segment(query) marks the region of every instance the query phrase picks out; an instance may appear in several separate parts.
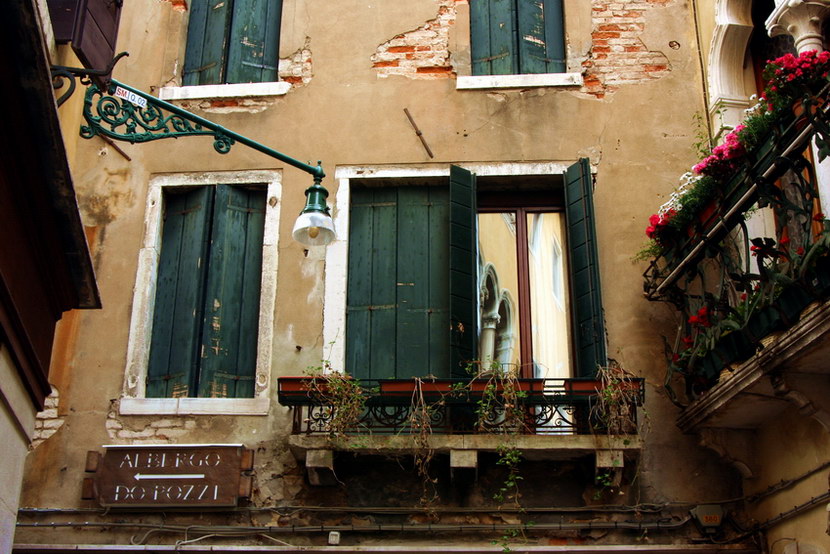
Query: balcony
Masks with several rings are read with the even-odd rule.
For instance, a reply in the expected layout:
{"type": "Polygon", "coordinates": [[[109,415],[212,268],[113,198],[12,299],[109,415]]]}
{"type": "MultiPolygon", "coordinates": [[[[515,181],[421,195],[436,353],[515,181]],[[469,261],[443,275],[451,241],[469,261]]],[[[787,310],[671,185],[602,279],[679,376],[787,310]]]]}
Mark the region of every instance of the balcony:
{"type": "MultiPolygon", "coordinates": [[[[596,419],[597,401],[603,387],[601,381],[590,379],[517,379],[511,384],[496,383],[485,379],[460,380],[456,379],[389,379],[385,380],[363,380],[359,382],[365,408],[346,432],[374,434],[407,434],[415,432],[411,426],[414,410],[425,409],[429,413],[431,432],[437,434],[496,434],[513,431],[506,428],[515,418],[505,417],[505,410],[520,410],[522,423],[517,434],[544,435],[583,435],[607,431],[607,424],[596,419]],[[481,409],[488,396],[493,399],[485,415],[481,409]]],[[[320,391],[326,384],[315,384],[314,377],[284,377],[278,379],[278,397],[280,404],[294,408],[292,433],[310,435],[329,434],[337,409],[320,391]]],[[[643,379],[631,379],[617,385],[627,389],[626,399],[630,405],[625,407],[632,423],[626,434],[636,434],[637,407],[642,405],[645,393],[643,379]]]]}
{"type": "Polygon", "coordinates": [[[673,400],[684,409],[677,423],[683,431],[702,433],[705,442],[721,441],[720,450],[735,437],[714,439],[714,430],[742,430],[759,428],[792,402],[805,416],[814,417],[830,432],[830,388],[827,384],[827,357],[830,352],[830,225],[819,202],[819,169],[813,157],[827,155],[830,137],[829,86],[795,99],[786,111],[778,113],[765,136],[743,154],[730,161],[730,171],[719,177],[715,193],[692,214],[684,214],[689,224],[662,237],[659,251],[644,274],[644,293],[649,300],[668,302],[676,308],[678,320],[676,336],[665,337],[668,348],[666,386],[673,400]],[[766,221],[767,232],[763,232],[758,221],[766,221]]]}
{"type": "Polygon", "coordinates": [[[353,380],[340,374],[315,377],[283,377],[278,379],[279,403],[292,409],[292,433],[289,444],[296,458],[305,460],[311,482],[325,482],[321,470],[332,471],[332,450],[342,450],[359,454],[415,455],[422,450],[449,455],[452,469],[476,467],[478,452],[495,452],[506,443],[519,450],[524,458],[537,460],[574,459],[596,454],[596,466],[622,469],[625,459],[637,457],[641,444],[637,431],[637,411],[644,401],[644,380],[637,378],[607,381],[588,379],[504,379],[500,378],[442,379],[353,380]],[[351,417],[340,419],[343,412],[351,412],[351,417]]]}

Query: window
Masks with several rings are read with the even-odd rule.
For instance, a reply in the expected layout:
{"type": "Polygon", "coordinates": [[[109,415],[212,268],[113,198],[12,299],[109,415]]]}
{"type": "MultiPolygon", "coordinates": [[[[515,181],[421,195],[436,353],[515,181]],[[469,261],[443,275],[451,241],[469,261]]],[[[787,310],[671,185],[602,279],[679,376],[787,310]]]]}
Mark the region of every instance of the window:
{"type": "Polygon", "coordinates": [[[260,170],[167,174],[150,179],[145,219],[146,226],[139,256],[133,300],[123,393],[118,406],[120,415],[172,415],[195,414],[268,415],[272,368],[281,186],[281,172],[260,170]]]}
{"type": "Polygon", "coordinates": [[[282,0],[193,0],[190,11],[183,81],[183,85],[197,85],[277,81],[278,75],[280,26],[281,22],[282,0]]]}
{"type": "MultiPolygon", "coordinates": [[[[554,177],[535,178],[535,184],[544,183],[548,190],[523,190],[518,184],[524,179],[511,177],[512,189],[506,193],[503,179],[481,178],[477,192],[475,176],[462,168],[452,167],[448,186],[445,178],[381,179],[353,179],[345,188],[350,197],[344,355],[345,369],[359,378],[464,377],[467,360],[489,360],[521,364],[525,376],[565,377],[572,374],[592,376],[598,363],[606,363],[593,230],[590,169],[585,160],[568,169],[564,181],[554,177]],[[564,309],[554,309],[552,284],[557,263],[545,254],[538,262],[529,260],[534,220],[538,220],[540,251],[553,255],[552,240],[568,245],[570,256],[567,266],[572,294],[564,309]],[[547,368],[540,376],[532,367],[547,368]]],[[[325,335],[332,337],[331,318],[327,318],[325,335]]],[[[327,273],[338,269],[334,258],[327,273]]]]}
{"type": "Polygon", "coordinates": [[[562,73],[566,71],[563,6],[561,0],[470,0],[470,25],[473,75],[507,75],[553,73],[562,73]]]}
{"type": "Polygon", "coordinates": [[[164,217],[147,381],[147,397],[252,397],[254,392],[257,328],[259,309],[265,198],[265,190],[218,185],[166,193],[164,200],[164,217]]]}

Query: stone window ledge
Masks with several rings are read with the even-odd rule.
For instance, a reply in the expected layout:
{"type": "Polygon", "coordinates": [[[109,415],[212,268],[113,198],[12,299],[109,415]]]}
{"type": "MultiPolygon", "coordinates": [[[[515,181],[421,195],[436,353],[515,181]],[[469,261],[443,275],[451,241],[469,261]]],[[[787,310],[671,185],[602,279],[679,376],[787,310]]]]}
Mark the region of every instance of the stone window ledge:
{"type": "Polygon", "coordinates": [[[268,415],[270,407],[270,399],[266,397],[240,399],[232,398],[122,398],[119,403],[119,415],[242,415],[261,416],[268,415]]]}
{"type": "Polygon", "coordinates": [[[457,90],[466,90],[512,88],[543,87],[570,86],[582,86],[583,80],[581,73],[556,73],[552,74],[532,74],[510,75],[466,76],[458,76],[456,86],[457,90]]]}
{"type": "Polygon", "coordinates": [[[286,94],[292,86],[289,82],[280,81],[278,82],[248,83],[170,87],[162,87],[159,91],[159,98],[168,101],[226,98],[281,96],[286,94]]]}

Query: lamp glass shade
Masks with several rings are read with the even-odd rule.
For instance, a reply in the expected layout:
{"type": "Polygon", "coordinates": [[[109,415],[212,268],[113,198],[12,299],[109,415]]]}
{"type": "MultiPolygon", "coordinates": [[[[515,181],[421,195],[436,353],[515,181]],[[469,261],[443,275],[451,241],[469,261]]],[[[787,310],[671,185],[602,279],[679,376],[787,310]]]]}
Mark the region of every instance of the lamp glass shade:
{"type": "Polygon", "coordinates": [[[328,214],[315,211],[308,211],[300,214],[295,223],[292,234],[293,238],[304,245],[313,246],[327,245],[335,239],[335,231],[332,218],[328,214]]]}

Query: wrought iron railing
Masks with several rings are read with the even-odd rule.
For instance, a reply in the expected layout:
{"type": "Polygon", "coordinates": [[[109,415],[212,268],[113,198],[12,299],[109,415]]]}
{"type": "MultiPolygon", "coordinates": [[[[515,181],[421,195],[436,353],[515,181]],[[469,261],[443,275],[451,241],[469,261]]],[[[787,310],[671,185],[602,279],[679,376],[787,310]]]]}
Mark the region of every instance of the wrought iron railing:
{"type": "Polygon", "coordinates": [[[666,384],[670,392],[673,379],[678,373],[684,377],[686,388],[692,395],[713,385],[724,368],[748,358],[764,345],[760,339],[771,332],[783,330],[796,321],[801,310],[812,301],[826,298],[830,292],[830,223],[821,212],[814,149],[828,151],[830,136],[829,92],[826,86],[819,94],[806,96],[796,102],[805,109],[802,114],[780,118],[763,141],[750,151],[709,205],[674,243],[665,245],[644,274],[644,291],[648,299],[669,302],[677,308],[680,318],[676,337],[666,337],[669,362],[666,384]],[[775,228],[773,236],[752,236],[746,222],[749,215],[760,209],[767,209],[775,228]]]}
{"type": "MultiPolygon", "coordinates": [[[[434,379],[360,380],[359,385],[364,399],[362,413],[349,431],[355,433],[413,433],[413,410],[427,410],[431,433],[443,434],[497,433],[506,430],[505,405],[483,401],[486,395],[500,394],[498,388],[486,380],[434,379]]],[[[645,395],[644,380],[639,377],[604,385],[594,379],[518,379],[510,386],[514,392],[509,401],[508,409],[521,411],[521,426],[510,431],[526,434],[553,435],[587,434],[608,431],[608,418],[620,416],[625,419],[624,434],[637,434],[637,408],[643,404],[645,395]],[[623,400],[612,407],[613,413],[600,413],[597,408],[599,397],[611,394],[623,400]],[[621,388],[624,394],[615,395],[621,388]]],[[[320,386],[314,384],[312,377],[283,377],[278,380],[278,398],[280,403],[293,409],[293,434],[328,434],[337,409],[324,395],[319,394],[320,386]]]]}

